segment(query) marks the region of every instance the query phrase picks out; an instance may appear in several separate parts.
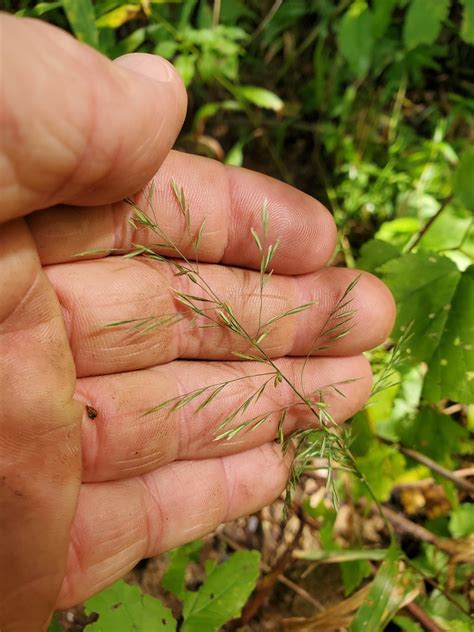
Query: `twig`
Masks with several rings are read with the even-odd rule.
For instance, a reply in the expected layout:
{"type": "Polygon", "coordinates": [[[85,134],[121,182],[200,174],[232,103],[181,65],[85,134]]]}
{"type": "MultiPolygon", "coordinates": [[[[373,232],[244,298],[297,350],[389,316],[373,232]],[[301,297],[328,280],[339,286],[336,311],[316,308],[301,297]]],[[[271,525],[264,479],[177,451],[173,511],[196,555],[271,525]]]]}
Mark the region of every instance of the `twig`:
{"type": "Polygon", "coordinates": [[[409,241],[404,249],[404,252],[408,253],[412,251],[418,244],[431,226],[441,214],[445,209],[451,201],[452,197],[448,196],[442,203],[441,206],[438,210],[426,223],[409,241]]]}
{"type": "Polygon", "coordinates": [[[253,40],[263,31],[273,18],[279,9],[282,4],[283,0],[276,0],[268,13],[251,36],[251,40],[253,40]]]}
{"type": "Polygon", "coordinates": [[[421,623],[425,630],[429,632],[444,632],[428,614],[419,606],[415,602],[411,602],[404,607],[412,616],[415,619],[421,623]]]}
{"type": "Polygon", "coordinates": [[[427,456],[410,448],[406,448],[402,446],[399,446],[400,452],[421,464],[425,465],[434,472],[454,483],[459,488],[471,494],[474,494],[474,484],[461,477],[456,473],[445,468],[427,456]]]}

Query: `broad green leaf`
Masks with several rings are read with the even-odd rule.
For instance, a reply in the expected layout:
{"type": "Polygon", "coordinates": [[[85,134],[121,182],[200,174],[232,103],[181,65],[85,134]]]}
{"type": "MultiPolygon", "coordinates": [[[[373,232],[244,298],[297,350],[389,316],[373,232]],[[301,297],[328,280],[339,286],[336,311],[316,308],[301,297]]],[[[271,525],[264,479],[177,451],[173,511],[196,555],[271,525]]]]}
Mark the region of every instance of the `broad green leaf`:
{"type": "Polygon", "coordinates": [[[91,0],[63,0],[63,7],[69,22],[74,33],[79,40],[96,48],[98,48],[99,41],[98,32],[95,21],[95,15],[93,5],[91,0]]]}
{"type": "Polygon", "coordinates": [[[431,359],[423,393],[426,398],[435,403],[446,397],[453,400],[467,404],[474,403],[474,265],[463,272],[453,297],[451,301],[447,319],[436,349],[431,359]]]}
{"type": "Polygon", "coordinates": [[[98,27],[117,28],[136,17],[140,13],[142,9],[140,4],[124,4],[100,17],[96,22],[98,27]]]}
{"type": "Polygon", "coordinates": [[[412,334],[409,344],[411,357],[415,360],[429,362],[440,342],[448,316],[455,291],[461,274],[454,263],[448,258],[423,252],[419,252],[393,259],[379,268],[381,275],[392,291],[397,302],[398,315],[394,333],[396,337],[413,321],[412,334]]]}
{"type": "Polygon", "coordinates": [[[338,43],[340,50],[353,72],[360,80],[366,76],[371,64],[373,48],[375,41],[373,33],[373,16],[365,0],[356,0],[345,13],[340,22],[340,26],[338,34],[338,43]]]}
{"type": "Polygon", "coordinates": [[[256,551],[240,551],[235,553],[228,560],[214,568],[205,582],[197,592],[187,593],[184,602],[182,632],[215,632],[226,622],[240,615],[241,610],[255,586],[259,572],[260,554],[256,551]]]}
{"type": "Polygon", "coordinates": [[[270,91],[256,86],[246,85],[248,86],[238,86],[235,90],[236,95],[245,100],[259,107],[276,111],[277,112],[282,110],[284,106],[283,102],[277,95],[270,91]]]}
{"type": "Polygon", "coordinates": [[[349,629],[353,632],[381,632],[388,623],[402,606],[416,596],[416,581],[412,573],[401,566],[400,561],[401,554],[397,547],[392,545],[372,584],[366,601],[357,611],[356,616],[349,629]]]}
{"type": "Polygon", "coordinates": [[[196,59],[194,55],[188,54],[181,54],[175,58],[174,62],[174,66],[180,75],[186,87],[188,87],[195,75],[196,59]]]}
{"type": "Polygon", "coordinates": [[[169,553],[170,561],[166,571],[161,581],[161,585],[166,589],[176,595],[179,599],[183,600],[186,592],[185,585],[185,575],[187,566],[192,560],[197,561],[202,547],[202,542],[198,540],[173,550],[169,553]]]}
{"type": "MultiPolygon", "coordinates": [[[[374,443],[371,449],[366,455],[356,458],[357,464],[365,479],[380,501],[384,502],[388,500],[393,487],[399,478],[405,473],[406,465],[406,461],[403,455],[399,453],[396,447],[374,443]]],[[[365,484],[361,481],[357,481],[354,490],[354,495],[360,497],[368,493],[365,484]]]]}
{"type": "Polygon", "coordinates": [[[85,608],[88,613],[95,612],[100,616],[95,623],[88,625],[87,629],[96,632],[171,632],[176,630],[176,622],[171,613],[159,600],[144,594],[135,586],[131,586],[121,580],[106,589],[85,602],[85,608]]]}
{"type": "Polygon", "coordinates": [[[394,245],[378,239],[372,239],[363,245],[360,251],[360,256],[357,262],[357,268],[365,271],[374,272],[382,265],[388,261],[400,255],[400,250],[394,245]]]}
{"type": "Polygon", "coordinates": [[[344,595],[348,596],[354,592],[365,578],[370,576],[372,572],[372,567],[367,560],[355,560],[357,561],[346,562],[340,564],[341,575],[344,588],[344,595]]]}
{"type": "Polygon", "coordinates": [[[453,188],[454,194],[458,197],[468,210],[474,213],[474,147],[471,147],[464,152],[461,157],[454,176],[453,183],[453,188]]]}
{"type": "Polygon", "coordinates": [[[449,529],[454,538],[461,538],[474,534],[474,504],[464,503],[452,511],[449,523],[449,529]]]}
{"type": "Polygon", "coordinates": [[[376,238],[399,248],[401,248],[406,245],[413,235],[415,233],[421,228],[421,221],[416,217],[399,217],[383,223],[375,235],[376,238]]]}
{"type": "Polygon", "coordinates": [[[167,59],[172,59],[176,52],[178,48],[178,43],[172,40],[165,40],[158,43],[154,49],[154,53],[163,57],[167,59]]]}
{"type": "Polygon", "coordinates": [[[463,17],[461,29],[461,36],[464,41],[469,44],[474,44],[474,0],[462,0],[464,7],[463,13],[463,17]]]}
{"type": "Polygon", "coordinates": [[[392,13],[398,0],[373,0],[373,13],[372,32],[375,38],[379,39],[383,37],[390,23],[392,13]]]}
{"type": "MultiPolygon", "coordinates": [[[[436,589],[430,594],[429,598],[422,603],[423,609],[445,630],[452,632],[472,632],[472,619],[459,608],[452,600],[448,600],[441,592],[436,589]]],[[[467,600],[461,595],[456,595],[455,600],[459,601],[464,611],[468,611],[468,607],[467,600]]]]}
{"type": "Polygon", "coordinates": [[[449,416],[441,413],[431,407],[424,406],[415,416],[403,415],[396,424],[397,437],[403,445],[419,451],[448,468],[453,467],[452,454],[458,452],[462,441],[466,438],[467,434],[466,430],[449,416]]]}
{"type": "Polygon", "coordinates": [[[463,252],[467,255],[468,261],[470,255],[474,258],[474,229],[472,213],[458,204],[453,203],[446,207],[440,215],[435,220],[424,234],[419,244],[419,248],[436,252],[441,250],[444,252],[457,249],[462,245],[463,252]]]}
{"type": "Polygon", "coordinates": [[[413,0],[409,7],[405,18],[403,34],[405,46],[408,50],[412,49],[421,44],[431,45],[435,42],[441,30],[443,21],[447,18],[449,12],[450,0],[413,0]]]}

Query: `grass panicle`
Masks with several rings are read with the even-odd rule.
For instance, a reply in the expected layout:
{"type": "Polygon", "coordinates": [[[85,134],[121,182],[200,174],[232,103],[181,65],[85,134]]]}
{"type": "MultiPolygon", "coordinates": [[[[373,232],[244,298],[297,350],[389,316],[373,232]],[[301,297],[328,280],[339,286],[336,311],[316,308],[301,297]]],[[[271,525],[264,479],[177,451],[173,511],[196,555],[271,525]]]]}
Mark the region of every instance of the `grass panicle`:
{"type": "Polygon", "coordinates": [[[268,372],[258,372],[198,388],[153,406],[145,414],[166,410],[169,415],[196,402],[194,416],[203,412],[210,404],[226,394],[228,387],[239,382],[253,383],[257,380],[264,380],[246,396],[217,424],[215,441],[229,440],[244,431],[253,431],[265,424],[277,420],[276,436],[285,452],[293,444],[295,452],[287,495],[288,501],[301,474],[314,465],[315,459],[323,460],[328,474],[327,483],[336,504],[338,499],[333,473],[339,469],[350,471],[363,479],[350,452],[347,433],[338,426],[330,412],[326,396],[330,393],[345,397],[342,387],[358,378],[330,384],[307,394],[303,386],[304,371],[310,356],[328,348],[351,332],[356,311],[352,306],[352,293],[360,278],[356,277],[347,287],[332,310],[314,341],[302,367],[299,387],[284,373],[267,353],[262,345],[276,323],[285,318],[290,318],[317,305],[316,299],[294,307],[263,321],[264,290],[271,280],[273,271],[270,266],[278,249],[279,241],[269,243],[270,217],[268,200],[263,202],[260,215],[260,228],[251,228],[251,236],[260,256],[258,323],[256,334],[250,334],[236,316],[231,304],[220,297],[201,275],[199,269],[199,250],[205,237],[205,219],[193,236],[191,211],[182,187],[173,179],[170,185],[180,214],[184,221],[186,235],[192,250],[192,256],[188,258],[183,251],[159,225],[154,212],[155,196],[154,184],[145,192],[146,212],[133,200],[127,200],[133,210],[129,222],[134,230],[145,229],[158,239],[152,246],[146,246],[134,242],[132,250],[122,255],[128,258],[141,257],[168,263],[176,277],[186,277],[196,289],[195,293],[171,289],[175,301],[183,309],[174,315],[150,316],[139,319],[117,321],[106,326],[129,326],[136,331],[147,333],[159,327],[177,324],[190,316],[193,326],[224,328],[248,348],[244,351],[232,351],[235,359],[255,362],[268,367],[268,372]],[[277,397],[273,392],[283,387],[292,392],[294,400],[290,405],[253,414],[252,409],[271,388],[273,400],[277,397]],[[314,428],[300,429],[285,436],[284,426],[290,411],[305,407],[314,418],[314,428]]]}

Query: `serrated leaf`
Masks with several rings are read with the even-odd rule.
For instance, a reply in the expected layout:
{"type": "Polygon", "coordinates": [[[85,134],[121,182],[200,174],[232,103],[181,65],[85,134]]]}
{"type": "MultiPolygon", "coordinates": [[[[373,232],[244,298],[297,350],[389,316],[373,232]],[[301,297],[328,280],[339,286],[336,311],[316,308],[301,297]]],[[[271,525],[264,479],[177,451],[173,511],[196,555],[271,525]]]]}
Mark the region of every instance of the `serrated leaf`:
{"type": "Polygon", "coordinates": [[[205,582],[197,592],[187,593],[184,602],[182,632],[215,632],[226,622],[240,615],[241,610],[255,586],[256,581],[259,574],[260,554],[256,551],[240,551],[233,554],[231,558],[213,569],[205,582]]]}
{"type": "Polygon", "coordinates": [[[392,291],[397,303],[398,314],[394,334],[398,337],[403,329],[413,322],[412,336],[409,345],[411,357],[416,360],[429,362],[440,342],[455,291],[461,275],[455,264],[449,258],[423,252],[419,252],[393,259],[379,268],[381,275],[392,291]]]}
{"type": "Polygon", "coordinates": [[[438,344],[430,362],[429,369],[425,382],[423,394],[426,399],[435,403],[446,397],[456,401],[468,404],[474,403],[474,265],[463,272],[452,299],[448,317],[438,344]]]}
{"type": "Polygon", "coordinates": [[[85,602],[85,608],[87,613],[97,612],[99,619],[87,627],[94,632],[143,632],[170,632],[176,630],[176,622],[171,613],[159,600],[144,594],[135,586],[131,586],[121,580],[96,595],[85,602]]]}
{"type": "Polygon", "coordinates": [[[373,16],[365,0],[356,0],[345,13],[340,22],[340,26],[338,34],[338,41],[339,49],[351,68],[355,75],[360,79],[365,77],[371,65],[373,48],[375,43],[375,39],[373,33],[373,16]]]}
{"type": "Polygon", "coordinates": [[[462,154],[453,179],[453,192],[468,210],[474,213],[474,147],[471,147],[462,154]]]}
{"type": "Polygon", "coordinates": [[[63,7],[69,22],[74,33],[79,40],[98,49],[99,42],[98,31],[96,26],[94,9],[91,0],[63,0],[63,7]]]}
{"type": "Polygon", "coordinates": [[[416,596],[416,581],[412,573],[401,566],[400,561],[401,554],[397,547],[392,545],[373,582],[366,600],[358,610],[356,616],[349,629],[353,632],[381,632],[385,626],[389,622],[404,603],[409,601],[416,596]]]}
{"type": "Polygon", "coordinates": [[[461,36],[464,41],[469,44],[474,44],[474,0],[461,0],[464,6],[462,23],[461,30],[461,36]]]}
{"type": "Polygon", "coordinates": [[[435,42],[441,30],[443,21],[447,18],[449,12],[450,0],[413,0],[408,9],[405,19],[403,33],[405,47],[409,50],[414,48],[421,44],[431,45],[435,42]]]}
{"type": "Polygon", "coordinates": [[[247,85],[245,86],[238,86],[235,90],[236,95],[245,100],[259,107],[272,110],[278,112],[282,110],[284,106],[283,102],[277,95],[270,91],[256,86],[247,85]]]}

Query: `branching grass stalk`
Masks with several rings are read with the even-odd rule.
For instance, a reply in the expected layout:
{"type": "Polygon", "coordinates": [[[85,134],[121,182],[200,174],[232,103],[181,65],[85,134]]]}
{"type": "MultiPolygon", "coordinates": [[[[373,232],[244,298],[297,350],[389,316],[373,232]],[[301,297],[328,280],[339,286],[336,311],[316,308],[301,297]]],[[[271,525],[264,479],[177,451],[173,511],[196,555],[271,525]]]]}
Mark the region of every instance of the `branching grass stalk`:
{"type": "MultiPolygon", "coordinates": [[[[166,409],[172,414],[195,401],[198,405],[193,414],[199,414],[222,395],[229,386],[243,380],[264,379],[261,383],[241,400],[236,407],[219,422],[214,441],[230,439],[243,431],[252,431],[278,416],[277,436],[285,452],[291,444],[295,446],[295,454],[287,494],[288,501],[301,474],[310,467],[315,457],[325,458],[328,464],[328,484],[336,505],[338,501],[333,472],[342,469],[351,472],[362,481],[382,515],[383,510],[376,496],[360,470],[348,446],[349,441],[346,432],[340,429],[331,414],[327,400],[328,393],[332,391],[344,397],[342,386],[358,378],[330,384],[306,394],[303,384],[304,371],[311,356],[325,349],[349,334],[352,328],[355,311],[351,306],[352,293],[358,282],[358,276],[349,284],[335,305],[313,343],[302,367],[299,388],[266,352],[262,344],[277,322],[296,315],[314,306],[315,300],[287,310],[264,321],[263,316],[264,291],[272,276],[271,264],[278,247],[278,241],[269,244],[269,214],[268,201],[263,203],[261,211],[261,230],[251,229],[252,238],[260,254],[260,267],[258,324],[255,336],[248,332],[236,316],[231,305],[216,293],[199,271],[199,251],[205,232],[205,220],[194,233],[191,212],[182,188],[173,180],[170,185],[185,226],[185,233],[192,247],[192,257],[186,256],[180,246],[160,227],[155,215],[155,187],[151,185],[145,195],[147,212],[141,209],[134,200],[126,200],[134,210],[129,222],[134,230],[145,228],[157,237],[158,241],[150,247],[134,242],[133,249],[123,256],[130,258],[138,256],[155,261],[166,262],[172,267],[175,276],[187,278],[190,284],[197,288],[193,293],[172,289],[174,299],[185,309],[184,313],[150,316],[139,319],[115,321],[106,326],[129,326],[138,331],[149,332],[159,327],[177,324],[192,314],[192,323],[200,322],[199,327],[217,327],[224,328],[245,342],[249,351],[232,351],[236,359],[253,361],[267,366],[270,370],[242,376],[202,387],[160,403],[147,410],[146,415],[166,409]],[[276,390],[282,383],[286,385],[296,398],[293,403],[252,415],[248,414],[271,386],[276,390]],[[284,426],[289,410],[296,406],[306,407],[315,419],[315,428],[297,430],[285,437],[284,426]]],[[[391,530],[391,525],[384,517],[387,527],[391,530]]]]}

